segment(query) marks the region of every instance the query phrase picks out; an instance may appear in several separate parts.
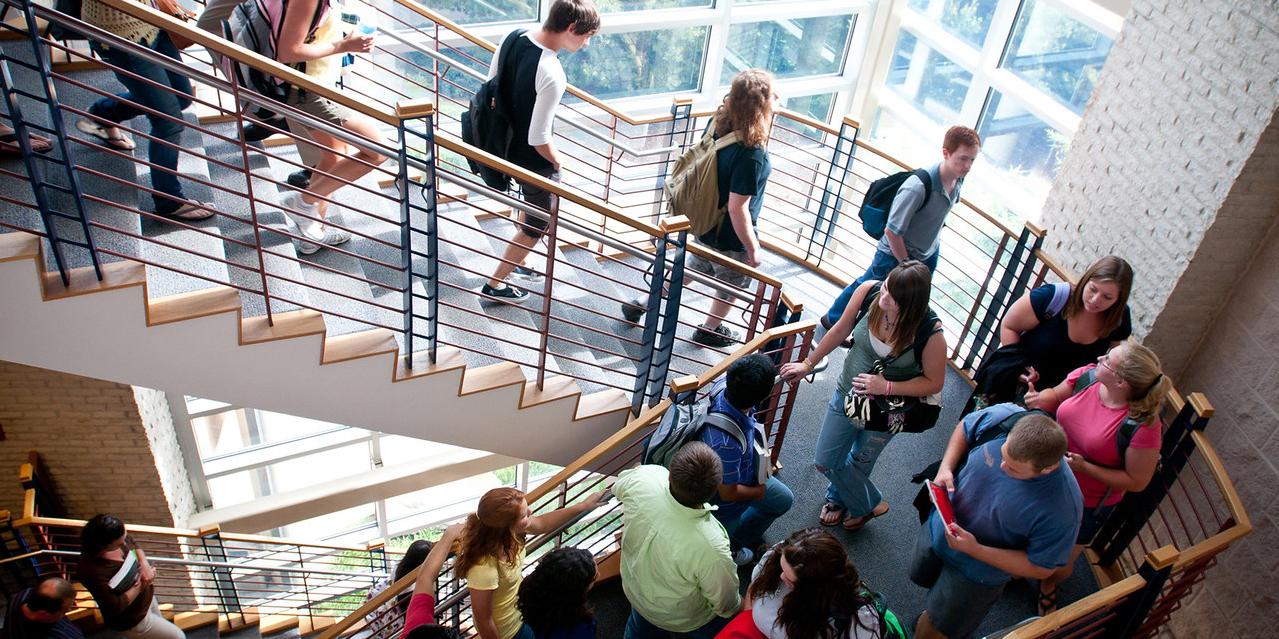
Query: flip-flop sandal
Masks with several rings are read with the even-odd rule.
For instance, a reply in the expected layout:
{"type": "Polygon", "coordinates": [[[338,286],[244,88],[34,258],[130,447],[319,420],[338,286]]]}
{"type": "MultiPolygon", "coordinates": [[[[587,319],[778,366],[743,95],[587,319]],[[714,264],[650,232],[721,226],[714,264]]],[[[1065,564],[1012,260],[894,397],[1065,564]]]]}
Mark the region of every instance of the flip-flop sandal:
{"type": "Polygon", "coordinates": [[[822,526],[829,527],[833,527],[844,521],[846,510],[844,507],[832,502],[826,502],[823,506],[819,518],[819,522],[822,526]],[[828,522],[828,517],[834,517],[834,519],[828,522]]]}
{"type": "Polygon", "coordinates": [[[173,212],[164,215],[164,217],[186,221],[194,221],[208,219],[216,214],[210,205],[201,203],[193,204],[188,203],[181,206],[173,212]],[[207,208],[201,208],[202,206],[207,208]]]}
{"type": "Polygon", "coordinates": [[[1038,594],[1038,612],[1041,617],[1049,614],[1057,610],[1057,604],[1059,589],[1054,587],[1054,590],[1048,593],[1044,593],[1041,589],[1038,594]]]}
{"type": "Polygon", "coordinates": [[[842,527],[848,531],[856,531],[861,529],[873,519],[886,515],[892,508],[886,504],[885,509],[881,512],[876,513],[873,509],[869,514],[859,517],[848,517],[843,520],[842,527]]]}
{"type": "Polygon", "coordinates": [[[80,131],[91,136],[99,139],[105,145],[118,150],[127,151],[135,150],[136,145],[130,137],[121,132],[114,136],[108,135],[106,129],[101,125],[86,119],[81,119],[76,122],[76,128],[80,131]]]}

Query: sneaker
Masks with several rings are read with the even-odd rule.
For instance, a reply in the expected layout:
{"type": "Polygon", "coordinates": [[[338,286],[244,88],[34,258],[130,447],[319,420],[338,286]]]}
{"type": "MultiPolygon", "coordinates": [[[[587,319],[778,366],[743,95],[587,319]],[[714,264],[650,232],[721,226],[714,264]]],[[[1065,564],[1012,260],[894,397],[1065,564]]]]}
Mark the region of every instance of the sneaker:
{"type": "Polygon", "coordinates": [[[647,310],[640,299],[636,298],[630,302],[622,302],[621,307],[622,316],[625,320],[632,323],[637,323],[647,310]]]}
{"type": "Polygon", "coordinates": [[[505,285],[501,288],[494,288],[485,283],[480,290],[481,294],[493,299],[494,301],[511,304],[512,303],[517,304],[525,302],[529,298],[529,294],[525,291],[509,285],[505,285]]]}
{"type": "Polygon", "coordinates": [[[309,238],[318,239],[324,235],[323,224],[318,221],[319,213],[318,205],[304,203],[299,192],[291,192],[280,201],[282,211],[288,220],[305,236],[309,238]]]}
{"type": "Polygon", "coordinates": [[[699,344],[715,348],[725,348],[741,342],[741,336],[725,326],[721,325],[713,329],[709,330],[702,327],[697,328],[692,338],[693,341],[699,344]]]}
{"type": "Polygon", "coordinates": [[[544,275],[534,270],[521,265],[516,267],[511,274],[512,277],[531,283],[540,283],[544,281],[544,275]]]}
{"type": "Polygon", "coordinates": [[[732,558],[735,565],[739,567],[743,567],[752,563],[755,558],[755,554],[750,548],[742,547],[733,553],[732,558]]]}
{"type": "Polygon", "coordinates": [[[302,169],[289,174],[286,180],[287,184],[299,190],[308,190],[312,176],[312,171],[309,169],[302,169]]]}
{"type": "Polygon", "coordinates": [[[324,225],[321,229],[321,234],[313,235],[304,232],[302,235],[312,241],[297,240],[298,245],[297,249],[299,253],[306,255],[312,254],[325,246],[334,246],[342,244],[352,239],[350,233],[332,226],[324,225]]]}

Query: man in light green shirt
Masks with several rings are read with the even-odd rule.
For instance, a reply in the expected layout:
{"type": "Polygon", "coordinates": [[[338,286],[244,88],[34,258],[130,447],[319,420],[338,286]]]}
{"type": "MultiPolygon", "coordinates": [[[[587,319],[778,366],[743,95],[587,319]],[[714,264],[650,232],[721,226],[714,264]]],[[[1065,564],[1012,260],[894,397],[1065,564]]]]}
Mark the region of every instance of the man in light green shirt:
{"type": "Polygon", "coordinates": [[[714,508],[705,503],[717,492],[723,469],[718,455],[707,445],[697,440],[684,445],[671,460],[670,469],[648,464],[621,473],[612,490],[624,507],[621,566],[622,587],[633,608],[626,626],[625,639],[644,639],[677,636],[712,639],[740,608],[739,582],[726,531],[712,515],[714,508]]]}

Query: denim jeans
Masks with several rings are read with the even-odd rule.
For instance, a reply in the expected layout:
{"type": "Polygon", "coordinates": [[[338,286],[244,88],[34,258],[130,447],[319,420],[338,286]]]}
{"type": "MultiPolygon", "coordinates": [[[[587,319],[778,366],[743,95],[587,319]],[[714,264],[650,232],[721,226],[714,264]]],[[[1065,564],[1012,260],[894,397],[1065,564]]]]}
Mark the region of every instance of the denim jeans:
{"type": "Polygon", "coordinates": [[[817,439],[815,454],[815,463],[830,482],[826,499],[847,509],[848,515],[858,517],[868,515],[882,500],[882,494],[869,478],[878,457],[894,435],[889,432],[874,432],[865,430],[860,424],[848,418],[843,409],[843,395],[837,389],[833,395],[817,439]]]}
{"type": "Polygon", "coordinates": [[[794,501],[793,493],[785,484],[775,477],[769,477],[765,486],[765,491],[762,497],[751,502],[745,511],[732,521],[722,522],[730,538],[731,546],[735,549],[743,547],[753,548],[763,542],[763,533],[776,519],[790,510],[794,501]]]}
{"type": "MultiPolygon", "coordinates": [[[[96,42],[91,42],[92,49],[107,63],[158,84],[159,87],[117,71],[116,77],[127,91],[114,97],[101,97],[88,109],[91,114],[116,124],[145,115],[150,123],[150,134],[155,140],[148,140],[148,161],[156,166],[151,169],[152,188],[160,193],[184,200],[182,188],[176,174],[182,130],[182,111],[191,104],[192,86],[187,76],[166,69],[155,63],[116,48],[102,47],[96,42]],[[153,110],[160,114],[149,113],[123,101],[129,101],[153,110]]],[[[176,60],[181,56],[167,33],[161,30],[151,47],[155,51],[176,60]]],[[[185,202],[153,193],[155,212],[162,215],[174,212],[185,202]]]]}
{"type": "MultiPolygon", "coordinates": [[[[834,302],[825,315],[828,324],[832,325],[840,319],[855,291],[863,282],[870,280],[883,280],[891,270],[900,263],[892,254],[877,250],[867,271],[844,289],[834,302]]],[[[938,251],[924,261],[930,272],[935,272],[940,252],[938,251]]]]}
{"type": "Polygon", "coordinates": [[[671,632],[658,627],[637,613],[632,610],[625,626],[624,639],[667,639],[673,637],[693,639],[712,639],[730,622],[731,618],[716,617],[701,627],[691,631],[680,633],[671,632]]]}

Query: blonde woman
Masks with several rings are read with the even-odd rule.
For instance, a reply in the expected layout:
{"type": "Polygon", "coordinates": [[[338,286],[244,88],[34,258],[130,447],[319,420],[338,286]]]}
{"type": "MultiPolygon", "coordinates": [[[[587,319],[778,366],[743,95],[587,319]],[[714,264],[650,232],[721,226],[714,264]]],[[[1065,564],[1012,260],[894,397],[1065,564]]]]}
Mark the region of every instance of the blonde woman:
{"type": "Polygon", "coordinates": [[[1083,518],[1070,561],[1041,582],[1039,609],[1044,614],[1056,609],[1057,585],[1071,574],[1075,560],[1096,534],[1126,492],[1144,490],[1151,480],[1158,464],[1162,438],[1162,426],[1157,412],[1171,388],[1171,381],[1163,374],[1159,359],[1150,349],[1129,339],[1099,357],[1097,363],[1074,370],[1057,386],[1037,392],[1032,383],[1025,399],[1028,407],[1054,412],[1068,439],[1067,461],[1074,473],[1083,496],[1083,518]]]}

